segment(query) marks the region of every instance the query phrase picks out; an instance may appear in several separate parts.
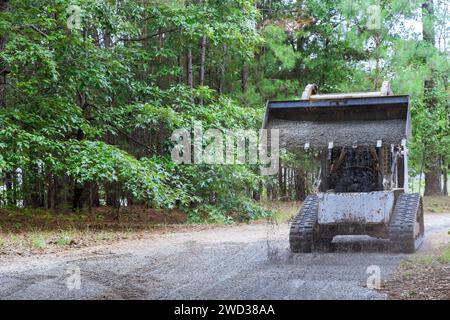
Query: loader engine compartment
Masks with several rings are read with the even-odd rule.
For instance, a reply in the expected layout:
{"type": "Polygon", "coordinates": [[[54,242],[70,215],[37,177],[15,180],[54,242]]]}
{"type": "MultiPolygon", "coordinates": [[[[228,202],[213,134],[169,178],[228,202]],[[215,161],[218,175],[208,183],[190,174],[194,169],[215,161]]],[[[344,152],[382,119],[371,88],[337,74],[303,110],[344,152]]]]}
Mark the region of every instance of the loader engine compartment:
{"type": "Polygon", "coordinates": [[[375,150],[367,147],[358,147],[354,148],[350,147],[346,147],[342,148],[337,148],[330,150],[331,164],[328,169],[330,173],[327,178],[329,183],[329,189],[339,193],[350,192],[365,192],[378,191],[380,190],[378,182],[378,170],[379,168],[375,150]]]}
{"type": "Polygon", "coordinates": [[[319,190],[323,192],[334,192],[338,193],[383,191],[393,188],[403,188],[402,156],[401,147],[397,146],[385,147],[351,146],[353,147],[335,147],[331,149],[322,151],[321,166],[322,175],[319,190]]]}

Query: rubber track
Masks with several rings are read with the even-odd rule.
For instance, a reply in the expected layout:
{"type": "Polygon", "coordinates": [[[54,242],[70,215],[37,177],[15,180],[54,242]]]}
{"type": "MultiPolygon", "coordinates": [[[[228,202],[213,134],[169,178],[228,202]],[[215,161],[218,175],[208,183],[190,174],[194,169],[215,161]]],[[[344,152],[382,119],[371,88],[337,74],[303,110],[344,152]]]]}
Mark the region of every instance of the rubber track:
{"type": "Polygon", "coordinates": [[[318,197],[315,195],[309,195],[304,201],[300,211],[293,221],[290,228],[290,234],[289,238],[291,251],[296,253],[301,252],[311,252],[312,250],[314,238],[314,228],[317,221],[318,213],[318,197]]]}
{"type": "MultiPolygon", "coordinates": [[[[399,195],[399,196],[396,203],[389,227],[389,237],[391,244],[391,250],[394,252],[411,253],[415,252],[422,243],[424,234],[422,232],[416,240],[414,234],[414,229],[417,217],[417,215],[421,213],[421,198],[418,193],[404,194],[399,195]]],[[[423,229],[423,213],[420,222],[422,231],[423,229]]]]}

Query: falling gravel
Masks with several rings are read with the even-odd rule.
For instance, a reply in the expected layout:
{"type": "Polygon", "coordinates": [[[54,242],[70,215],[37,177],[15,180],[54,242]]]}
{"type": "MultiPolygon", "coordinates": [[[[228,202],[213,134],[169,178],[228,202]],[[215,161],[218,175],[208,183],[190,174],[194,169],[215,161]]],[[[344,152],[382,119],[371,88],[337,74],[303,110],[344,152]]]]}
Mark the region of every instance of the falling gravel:
{"type": "Polygon", "coordinates": [[[276,119],[270,121],[268,129],[280,129],[280,146],[284,148],[293,149],[303,149],[306,142],[310,143],[311,147],[327,147],[329,142],[334,142],[334,146],[350,146],[355,142],[361,145],[370,145],[375,146],[378,140],[382,140],[384,144],[400,144],[402,139],[406,138],[406,124],[405,120],[400,119],[377,121],[343,121],[335,122],[295,121],[276,119]]]}
{"type": "MultiPolygon", "coordinates": [[[[331,253],[291,254],[288,247],[288,225],[267,223],[215,228],[196,232],[156,235],[146,239],[124,241],[111,245],[80,249],[70,252],[19,258],[8,260],[0,258],[0,299],[7,299],[385,299],[387,296],[365,286],[368,277],[367,270],[369,266],[376,266],[380,268],[382,278],[389,276],[406,255],[393,254],[383,251],[385,243],[369,238],[335,238],[337,249],[331,253]],[[79,290],[74,284],[72,276],[77,269],[80,275],[79,290]]],[[[427,228],[443,233],[444,228],[436,228],[436,224],[449,224],[449,219],[442,221],[442,215],[437,218],[426,216],[427,228]]],[[[429,233],[430,239],[436,239],[429,233]]]]}

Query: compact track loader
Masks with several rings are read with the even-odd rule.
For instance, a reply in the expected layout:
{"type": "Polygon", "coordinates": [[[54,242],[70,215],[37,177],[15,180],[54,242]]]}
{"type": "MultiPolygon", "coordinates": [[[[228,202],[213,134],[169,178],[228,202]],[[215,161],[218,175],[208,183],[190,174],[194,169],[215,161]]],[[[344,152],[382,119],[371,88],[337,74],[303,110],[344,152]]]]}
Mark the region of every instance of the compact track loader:
{"type": "Polygon", "coordinates": [[[380,92],[337,94],[318,94],[317,85],[308,85],[299,101],[268,101],[263,129],[279,129],[280,147],[289,150],[305,149],[315,153],[319,157],[321,165],[317,194],[311,195],[306,198],[298,214],[292,222],[290,230],[290,247],[293,252],[310,252],[319,248],[328,249],[335,235],[368,235],[373,237],[389,239],[391,250],[395,252],[413,253],[420,245],[424,237],[424,220],[421,195],[414,193],[408,193],[408,157],[407,140],[410,135],[411,127],[409,104],[409,96],[394,96],[388,82],[384,82],[380,92]]]}

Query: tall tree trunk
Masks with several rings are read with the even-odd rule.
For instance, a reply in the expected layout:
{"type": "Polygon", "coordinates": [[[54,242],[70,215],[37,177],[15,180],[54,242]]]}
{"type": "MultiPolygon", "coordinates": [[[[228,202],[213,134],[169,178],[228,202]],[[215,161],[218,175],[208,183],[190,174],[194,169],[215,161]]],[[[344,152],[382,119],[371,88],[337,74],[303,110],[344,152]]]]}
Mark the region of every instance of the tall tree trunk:
{"type": "Polygon", "coordinates": [[[199,86],[204,86],[205,82],[205,70],[206,50],[206,37],[204,36],[202,36],[200,40],[200,60],[199,79],[199,86]]]}
{"type": "Polygon", "coordinates": [[[68,192],[71,188],[71,182],[69,177],[65,176],[61,176],[53,175],[54,193],[54,208],[56,209],[60,209],[69,207],[68,202],[68,192]]]}
{"type": "Polygon", "coordinates": [[[111,36],[109,31],[107,30],[105,30],[103,34],[104,36],[104,40],[103,38],[104,44],[104,45],[106,48],[110,48],[112,44],[111,36]]]}
{"type": "Polygon", "coordinates": [[[247,91],[248,87],[249,69],[249,67],[247,63],[245,61],[243,67],[242,65],[241,76],[241,89],[244,94],[247,91]]]}
{"type": "MultiPolygon", "coordinates": [[[[84,184],[80,184],[75,181],[74,186],[74,188],[72,206],[73,211],[76,211],[77,209],[81,209],[83,205],[82,196],[84,192],[85,186],[84,184]]],[[[84,116],[86,116],[87,103],[86,99],[85,94],[79,92],[78,96],[79,100],[79,104],[81,108],[83,111],[84,116]]],[[[77,137],[76,137],[78,141],[82,141],[84,139],[85,135],[85,134],[81,128],[79,128],[77,133],[77,137]]]]}
{"type": "Polygon", "coordinates": [[[111,183],[109,183],[105,185],[106,191],[107,189],[106,196],[106,204],[111,207],[118,208],[120,207],[120,196],[118,191],[119,185],[115,182],[111,183]]]}
{"type": "Polygon", "coordinates": [[[186,60],[187,68],[187,85],[192,89],[194,84],[193,75],[193,70],[192,53],[192,49],[190,45],[189,44],[187,51],[187,62],[186,60]]]}
{"type": "Polygon", "coordinates": [[[220,95],[222,95],[224,94],[225,80],[225,64],[222,62],[219,67],[219,82],[218,91],[220,95]]]}
{"type": "Polygon", "coordinates": [[[442,157],[443,169],[443,194],[446,196],[448,196],[448,166],[447,159],[446,157],[442,157]]]}
{"type": "Polygon", "coordinates": [[[52,173],[47,173],[46,177],[47,193],[47,209],[54,210],[55,208],[55,180],[52,173]]]}
{"type": "Polygon", "coordinates": [[[428,171],[425,174],[425,188],[424,195],[442,195],[441,182],[441,168],[440,164],[439,157],[433,156],[428,162],[426,165],[428,171]]]}
{"type": "Polygon", "coordinates": [[[225,64],[223,63],[221,63],[219,67],[219,86],[218,90],[220,95],[223,95],[225,91],[225,64]]]}
{"type": "MultiPolygon", "coordinates": [[[[6,64],[4,61],[0,60],[0,107],[5,107],[6,105],[6,75],[8,71],[6,64]]],[[[4,51],[7,41],[7,34],[4,34],[0,35],[0,52],[4,51]]],[[[3,12],[7,10],[9,6],[9,0],[0,0],[0,12],[3,12]]]]}
{"type": "Polygon", "coordinates": [[[5,175],[5,181],[6,181],[5,185],[7,205],[15,205],[13,197],[13,176],[11,172],[6,172],[5,175]]]}
{"type": "Polygon", "coordinates": [[[84,189],[84,187],[76,183],[74,189],[72,207],[73,211],[75,211],[82,208],[82,197],[84,189]]]}
{"type": "Polygon", "coordinates": [[[98,183],[93,183],[93,189],[92,202],[94,207],[100,207],[100,202],[99,187],[98,183]]]}
{"type": "Polygon", "coordinates": [[[261,201],[261,197],[263,190],[263,185],[261,180],[258,184],[258,188],[257,190],[253,192],[253,199],[256,201],[261,201]]]}
{"type": "Polygon", "coordinates": [[[284,195],[283,190],[283,174],[284,168],[282,167],[281,160],[279,164],[278,177],[278,199],[281,200],[281,199],[284,195]]]}
{"type": "MultiPolygon", "coordinates": [[[[204,86],[205,84],[205,70],[206,50],[206,37],[204,36],[202,36],[200,40],[200,60],[199,79],[199,86],[204,86]]],[[[203,98],[201,98],[199,102],[201,106],[202,104],[203,106],[203,98]]]]}
{"type": "Polygon", "coordinates": [[[222,95],[224,94],[225,86],[225,68],[227,56],[227,46],[225,43],[223,46],[223,54],[220,65],[219,66],[219,73],[218,78],[219,76],[218,91],[221,96],[222,95]]]}
{"type": "MultiPolygon", "coordinates": [[[[0,59],[0,108],[6,107],[6,77],[8,70],[5,62],[0,59]]],[[[12,205],[13,200],[12,193],[12,172],[5,172],[6,202],[7,205],[12,205]]],[[[0,37],[0,52],[4,51],[7,41],[7,34],[2,34],[0,37]]],[[[7,10],[9,5],[9,0],[0,0],[0,12],[3,12],[7,10]]]]}
{"type": "Polygon", "coordinates": [[[182,84],[183,82],[183,74],[182,69],[183,71],[183,61],[182,54],[178,54],[177,59],[177,63],[180,71],[178,77],[178,84],[182,84]]]}
{"type": "MultiPolygon", "coordinates": [[[[439,155],[433,150],[435,146],[430,146],[428,156],[426,157],[425,170],[425,188],[424,195],[442,195],[441,184],[441,171],[439,155]]],[[[434,15],[433,0],[427,0],[422,5],[422,17],[423,39],[428,45],[433,46],[435,45],[434,15]]],[[[430,110],[436,107],[437,102],[433,91],[435,90],[434,73],[432,69],[430,77],[426,79],[424,84],[425,102],[430,110]]]]}
{"type": "MultiPolygon", "coordinates": [[[[45,207],[45,201],[44,203],[45,198],[44,193],[45,195],[45,190],[44,181],[40,179],[42,174],[39,169],[36,165],[32,165],[27,168],[28,170],[25,171],[25,175],[27,176],[27,185],[28,201],[27,205],[34,208],[45,207]]],[[[48,194],[47,197],[48,200],[48,194]]]]}
{"type": "Polygon", "coordinates": [[[427,43],[433,46],[434,46],[435,42],[435,38],[434,21],[435,23],[434,15],[434,11],[433,0],[426,0],[422,5],[422,22],[423,36],[423,40],[427,43]]]}
{"type": "Polygon", "coordinates": [[[306,195],[306,182],[305,175],[303,171],[299,169],[296,170],[295,182],[296,196],[296,200],[298,200],[302,201],[305,199],[306,195]]]}

